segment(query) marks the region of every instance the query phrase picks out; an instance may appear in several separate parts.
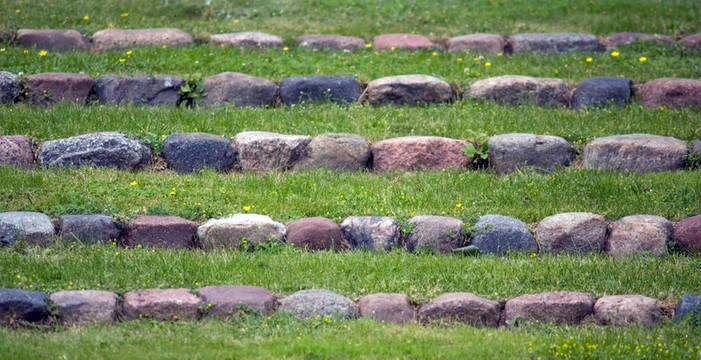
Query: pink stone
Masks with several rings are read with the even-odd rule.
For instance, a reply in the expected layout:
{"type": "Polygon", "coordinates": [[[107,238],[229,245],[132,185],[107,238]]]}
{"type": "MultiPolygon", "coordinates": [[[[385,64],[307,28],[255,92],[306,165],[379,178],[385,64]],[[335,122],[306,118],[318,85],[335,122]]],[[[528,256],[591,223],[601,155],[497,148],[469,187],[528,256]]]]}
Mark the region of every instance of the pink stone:
{"type": "Polygon", "coordinates": [[[13,166],[17,166],[25,168],[29,168],[33,165],[34,159],[32,144],[29,137],[21,135],[14,135],[10,136],[0,136],[0,165],[13,166]]]}
{"type": "Polygon", "coordinates": [[[670,78],[659,78],[645,83],[640,89],[638,95],[643,105],[649,108],[654,108],[662,106],[673,107],[696,106],[701,108],[701,80],[692,79],[670,78]]]}
{"type": "Polygon", "coordinates": [[[446,293],[435,298],[431,301],[421,306],[417,314],[419,321],[423,323],[438,319],[455,320],[478,326],[489,326],[496,327],[499,323],[501,308],[498,302],[482,298],[470,293],[446,293]]]}
{"type": "Polygon", "coordinates": [[[697,33],[688,36],[682,39],[681,42],[682,46],[689,49],[694,49],[700,51],[701,51],[701,33],[697,33]]]}
{"type": "Polygon", "coordinates": [[[440,137],[422,136],[411,136],[384,140],[373,145],[373,167],[375,172],[406,171],[411,171],[423,169],[434,170],[453,168],[467,168],[473,160],[464,154],[463,149],[468,145],[466,141],[440,137]]]}
{"type": "Polygon", "coordinates": [[[138,217],[127,224],[124,231],[124,244],[128,246],[135,247],[139,245],[146,246],[152,246],[170,248],[190,248],[193,244],[193,238],[198,225],[197,223],[180,217],[174,216],[144,215],[138,217]]]}
{"type": "Polygon", "coordinates": [[[528,321],[538,321],[541,323],[550,323],[559,324],[563,323],[572,325],[580,323],[584,318],[592,313],[594,304],[594,299],[591,294],[576,292],[561,291],[559,292],[548,292],[537,294],[531,294],[523,295],[507,301],[504,310],[504,321],[512,320],[518,316],[522,316],[528,321]]]}
{"type": "Polygon", "coordinates": [[[701,254],[701,215],[697,215],[685,219],[679,222],[673,230],[673,241],[682,247],[693,253],[701,254]]]}
{"type": "Polygon", "coordinates": [[[17,33],[17,37],[23,47],[35,47],[42,50],[62,51],[71,50],[88,50],[89,46],[89,40],[76,30],[48,30],[26,29],[20,29],[17,33]]]}
{"type": "Polygon", "coordinates": [[[101,50],[116,49],[134,47],[157,46],[166,46],[170,47],[194,44],[194,40],[192,36],[180,30],[172,28],[153,28],[151,29],[107,29],[96,32],[92,37],[94,50],[101,50]]]}
{"type": "Polygon", "coordinates": [[[470,34],[451,38],[446,43],[449,52],[461,52],[466,51],[482,53],[503,53],[506,42],[505,36],[493,34],[475,33],[477,34],[470,34]]]}
{"type": "Polygon", "coordinates": [[[663,316],[660,303],[657,300],[639,295],[616,295],[614,296],[605,296],[597,300],[594,306],[595,319],[603,324],[615,326],[624,326],[636,324],[646,326],[654,326],[663,316]]]}
{"type": "Polygon", "coordinates": [[[606,249],[606,253],[619,257],[648,253],[653,255],[660,256],[667,254],[667,243],[670,239],[673,230],[673,226],[668,220],[658,216],[648,215],[637,215],[625,217],[611,224],[606,249]]]}
{"type": "Polygon", "coordinates": [[[344,50],[353,50],[364,49],[366,45],[364,40],[358,37],[335,35],[305,35],[297,38],[298,46],[306,48],[319,49],[344,50]]]}
{"type": "Polygon", "coordinates": [[[392,48],[413,50],[420,49],[428,49],[436,47],[427,37],[421,35],[411,34],[383,34],[374,37],[373,42],[377,51],[388,50],[392,48]]]}
{"type": "Polygon", "coordinates": [[[189,320],[196,319],[198,315],[201,300],[191,293],[189,289],[181,288],[176,289],[152,289],[141,291],[131,291],[124,294],[123,303],[123,313],[126,319],[138,319],[144,317],[160,320],[189,320]]]}
{"type": "Polygon", "coordinates": [[[404,294],[394,293],[376,293],[364,296],[359,299],[358,303],[360,310],[360,316],[365,317],[369,317],[379,321],[383,321],[397,323],[404,323],[414,321],[414,309],[410,302],[408,297],[404,294]]]}
{"type": "Polygon", "coordinates": [[[117,307],[117,295],[108,291],[86,290],[79,290],[77,291],[60,291],[50,295],[50,300],[54,305],[58,313],[59,318],[62,324],[67,325],[86,325],[98,323],[113,322],[115,319],[117,307]]]}
{"type": "Polygon", "coordinates": [[[243,307],[252,310],[259,311],[265,314],[272,312],[275,301],[275,297],[266,289],[260,287],[248,286],[220,285],[222,286],[210,286],[199,289],[197,294],[202,300],[205,306],[207,316],[216,315],[220,317],[225,317],[233,315],[243,307]]]}
{"type": "Polygon", "coordinates": [[[339,226],[331,220],[321,217],[314,217],[296,220],[287,225],[287,241],[297,247],[313,250],[344,250],[350,247],[343,237],[339,226]]]}
{"type": "Polygon", "coordinates": [[[30,97],[30,101],[39,104],[48,104],[56,102],[72,102],[80,104],[86,104],[88,96],[93,86],[93,81],[91,77],[82,74],[66,73],[39,73],[27,77],[26,82],[26,91],[30,97]]]}

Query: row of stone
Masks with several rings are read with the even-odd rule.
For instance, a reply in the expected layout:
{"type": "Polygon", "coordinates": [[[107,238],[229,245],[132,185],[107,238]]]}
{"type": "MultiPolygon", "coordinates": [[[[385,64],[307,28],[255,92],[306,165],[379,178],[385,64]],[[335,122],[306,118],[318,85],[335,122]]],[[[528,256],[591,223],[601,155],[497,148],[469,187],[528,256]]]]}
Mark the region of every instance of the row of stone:
{"type": "MultiPolygon", "coordinates": [[[[238,133],[233,139],[207,133],[176,133],[165,138],[161,152],[169,169],[188,174],[206,168],[222,171],[236,170],[264,172],[274,170],[306,170],[320,168],[341,171],[369,170],[380,172],[455,169],[468,169],[476,156],[466,151],[470,147],[479,149],[482,145],[463,140],[429,136],[416,136],[387,139],[373,144],[363,137],[355,134],[327,133],[315,137],[254,131],[238,133]]],[[[631,134],[596,138],[583,146],[583,168],[629,172],[667,171],[683,169],[686,165],[685,157],[692,151],[701,154],[701,140],[694,141],[689,148],[686,142],[670,137],[645,134],[631,134]]],[[[36,161],[40,166],[59,167],[84,166],[113,167],[133,170],[141,167],[152,159],[152,148],[120,133],[104,132],[47,141],[39,145],[36,161]]],[[[568,166],[575,160],[577,155],[572,145],[559,136],[512,133],[489,137],[486,142],[488,149],[488,167],[500,173],[507,173],[528,167],[546,171],[568,166]]],[[[29,137],[22,135],[0,136],[0,165],[32,167],[34,163],[33,145],[29,137]]]]}
{"type": "Polygon", "coordinates": [[[636,255],[650,255],[661,256],[668,253],[668,245],[671,241],[692,253],[701,253],[701,214],[681,220],[676,226],[664,218],[652,215],[631,215],[609,223],[601,216],[585,212],[563,213],[546,217],[539,222],[533,232],[523,221],[503,215],[483,215],[473,226],[453,217],[422,215],[413,217],[401,224],[391,217],[377,216],[350,216],[339,225],[329,219],[321,217],[304,218],[284,224],[260,214],[234,214],[228,217],[210,220],[202,224],[176,216],[156,215],[142,215],[123,225],[112,217],[100,214],[60,216],[55,223],[45,214],[34,212],[0,212],[0,244],[9,246],[22,239],[31,244],[47,244],[58,232],[65,241],[104,242],[116,240],[129,247],[194,248],[212,249],[219,248],[244,248],[272,242],[286,241],[291,245],[312,250],[390,250],[403,247],[410,252],[431,251],[444,254],[477,252],[502,256],[511,251],[526,251],[532,253],[568,254],[605,253],[617,257],[636,255]]]}
{"type": "MultiPolygon", "coordinates": [[[[207,316],[226,318],[245,311],[268,315],[276,311],[304,320],[330,321],[366,317],[379,321],[397,323],[449,321],[457,321],[476,326],[496,327],[502,325],[517,325],[522,321],[574,325],[587,321],[610,326],[625,326],[632,325],[653,326],[665,317],[662,308],[656,299],[638,295],[620,295],[604,296],[598,299],[587,293],[564,291],[522,295],[502,303],[465,292],[445,293],[417,307],[403,293],[376,293],[363,296],[357,302],[328,290],[303,290],[278,299],[268,290],[260,287],[235,285],[220,285],[201,288],[194,294],[186,288],[137,290],[124,293],[120,302],[117,294],[107,291],[87,290],[60,291],[49,295],[39,291],[11,289],[0,289],[0,325],[20,325],[24,322],[45,323],[51,322],[49,304],[53,307],[61,324],[68,326],[77,326],[145,318],[160,320],[192,320],[207,316]]],[[[688,316],[701,316],[701,295],[684,294],[674,310],[674,320],[679,321],[688,316]]]]}
{"type": "MultiPolygon", "coordinates": [[[[616,77],[596,77],[583,80],[572,90],[562,79],[507,75],[478,80],[462,93],[456,95],[450,83],[428,75],[404,75],[379,78],[367,84],[365,90],[355,77],[328,75],[288,77],[277,84],[267,79],[234,72],[227,72],[203,78],[204,88],[195,90],[199,105],[209,107],[234,106],[270,106],[280,102],[287,105],[309,102],[368,103],[372,105],[393,104],[441,103],[460,98],[494,101],[503,105],[533,104],[548,107],[592,108],[627,104],[634,94],[632,79],[616,77]]],[[[152,77],[144,75],[103,75],[94,80],[89,75],[69,73],[41,73],[28,76],[22,84],[18,75],[0,71],[0,103],[15,102],[24,97],[25,101],[42,105],[63,102],[86,104],[93,93],[101,104],[160,106],[174,106],[186,100],[190,94],[183,94],[184,79],[180,76],[160,75],[152,77]]],[[[644,106],[651,108],[662,106],[676,107],[689,106],[701,107],[701,79],[661,78],[642,83],[637,95],[644,106]]]]}
{"type": "MultiPolygon", "coordinates": [[[[589,52],[615,48],[638,41],[653,41],[670,44],[672,40],[668,36],[631,32],[621,32],[600,38],[592,34],[576,33],[527,33],[508,36],[480,33],[464,35],[451,38],[446,41],[434,42],[425,36],[405,33],[385,34],[375,36],[369,46],[363,38],[350,36],[334,35],[306,35],[295,38],[299,47],[315,49],[346,50],[358,50],[373,47],[378,51],[401,49],[445,49],[451,52],[469,51],[483,53],[521,53],[531,51],[550,53],[555,52],[587,51],[589,52]]],[[[22,29],[17,32],[16,37],[22,46],[56,51],[93,49],[98,50],[120,49],[144,46],[181,46],[194,44],[195,40],[191,35],[177,29],[169,28],[155,28],[153,29],[109,29],[98,31],[89,38],[74,30],[50,30],[22,29]]],[[[283,39],[279,36],[258,32],[239,32],[213,35],[208,39],[211,44],[249,48],[284,47],[283,39]]],[[[686,36],[680,40],[680,45],[685,48],[701,50],[701,33],[686,36]]]]}

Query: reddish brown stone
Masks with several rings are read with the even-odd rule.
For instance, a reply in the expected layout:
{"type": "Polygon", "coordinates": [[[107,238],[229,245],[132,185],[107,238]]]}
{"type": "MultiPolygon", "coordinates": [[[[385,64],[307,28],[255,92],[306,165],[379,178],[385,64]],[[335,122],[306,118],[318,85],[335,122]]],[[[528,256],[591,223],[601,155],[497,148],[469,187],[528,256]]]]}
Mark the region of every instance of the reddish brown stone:
{"type": "Polygon", "coordinates": [[[29,101],[39,104],[48,104],[58,102],[72,102],[80,104],[86,104],[88,96],[93,86],[93,81],[91,77],[82,74],[64,73],[41,73],[28,76],[26,80],[26,91],[30,99],[29,101]]]}
{"type": "Polygon", "coordinates": [[[646,82],[637,93],[643,105],[649,108],[653,108],[662,106],[675,107],[694,106],[701,107],[701,80],[692,79],[670,78],[661,78],[646,82]]]}
{"type": "Polygon", "coordinates": [[[701,215],[697,215],[685,219],[679,222],[674,229],[672,237],[673,241],[680,246],[694,253],[701,253],[701,215]]]}
{"type": "Polygon", "coordinates": [[[383,34],[374,37],[373,42],[377,51],[388,50],[392,48],[413,50],[420,49],[428,49],[436,47],[427,37],[421,35],[411,34],[403,34],[383,34]]]}
{"type": "Polygon", "coordinates": [[[455,37],[448,40],[446,44],[449,52],[461,52],[465,51],[483,53],[503,53],[506,42],[505,36],[493,34],[475,33],[477,34],[471,34],[455,37]]]}
{"type": "Polygon", "coordinates": [[[17,166],[26,168],[30,168],[33,164],[34,160],[32,145],[30,138],[22,135],[15,135],[11,136],[0,136],[0,165],[13,166],[17,166]]]}
{"type": "Polygon", "coordinates": [[[661,256],[667,254],[667,243],[670,239],[671,234],[674,226],[666,219],[658,216],[648,215],[637,215],[625,217],[611,224],[605,252],[617,257],[649,253],[653,255],[661,256]]]}
{"type": "Polygon", "coordinates": [[[272,312],[275,301],[275,297],[267,289],[251,286],[243,286],[223,285],[221,286],[210,286],[199,289],[197,294],[202,300],[205,306],[207,316],[216,315],[220,317],[227,317],[233,315],[243,307],[252,310],[260,311],[265,314],[272,312]]]}
{"type": "Polygon", "coordinates": [[[89,46],[89,40],[76,30],[48,30],[26,29],[20,29],[17,33],[17,37],[23,47],[35,47],[42,50],[64,51],[69,50],[88,50],[89,46]]]}
{"type": "Polygon", "coordinates": [[[126,246],[134,247],[139,245],[146,246],[151,246],[169,248],[190,248],[193,244],[193,237],[198,226],[195,222],[176,216],[143,215],[138,217],[126,225],[123,237],[123,241],[126,246]]]}
{"type": "Polygon", "coordinates": [[[366,45],[364,40],[358,37],[335,35],[305,35],[297,38],[298,46],[306,48],[319,49],[344,50],[356,50],[365,48],[366,45]]]}
{"type": "Polygon", "coordinates": [[[537,294],[528,294],[517,297],[506,302],[504,313],[504,321],[512,320],[518,316],[522,316],[528,321],[537,321],[541,323],[550,323],[559,324],[563,323],[572,325],[580,323],[584,318],[593,312],[594,299],[591,294],[575,292],[562,291],[558,292],[549,292],[537,294]]]}
{"type": "Polygon", "coordinates": [[[86,325],[98,323],[111,322],[115,320],[117,305],[117,295],[111,292],[106,291],[88,290],[81,290],[77,291],[60,291],[50,295],[50,300],[54,305],[58,313],[59,318],[62,324],[67,325],[86,325]]]}
{"type": "Polygon", "coordinates": [[[180,288],[178,289],[152,289],[141,291],[130,291],[124,294],[123,303],[123,314],[126,319],[138,319],[144,317],[160,320],[189,320],[196,319],[198,315],[201,300],[191,293],[189,289],[180,288]]]}
{"type": "Polygon", "coordinates": [[[605,296],[597,300],[594,306],[595,319],[600,322],[607,325],[617,326],[636,325],[651,326],[655,325],[663,316],[660,303],[657,300],[639,295],[617,295],[615,296],[605,296]]]}
{"type": "Polygon", "coordinates": [[[438,319],[455,320],[479,326],[489,326],[496,327],[499,323],[501,308],[498,302],[482,298],[470,293],[446,293],[435,298],[431,301],[421,306],[417,314],[419,321],[423,323],[438,319]]]}
{"type": "Polygon", "coordinates": [[[701,33],[697,33],[688,36],[682,39],[681,42],[682,46],[689,49],[694,49],[700,51],[701,51],[701,33]]]}
{"type": "Polygon", "coordinates": [[[636,41],[640,41],[649,42],[656,41],[666,43],[670,43],[671,39],[667,36],[655,34],[650,34],[634,32],[620,32],[609,35],[605,44],[607,49],[611,49],[624,45],[630,44],[636,41]]]}
{"type": "Polygon", "coordinates": [[[93,45],[93,49],[98,50],[117,49],[131,47],[160,46],[167,46],[172,47],[177,46],[190,45],[195,42],[192,36],[180,30],[171,28],[154,28],[152,29],[107,29],[96,32],[92,37],[93,45]]]}
{"type": "Polygon", "coordinates": [[[331,220],[321,217],[313,217],[297,220],[292,222],[287,225],[287,241],[295,246],[312,250],[344,250],[350,247],[343,237],[339,226],[331,220]]]}
{"type": "Polygon", "coordinates": [[[373,169],[377,172],[402,171],[410,171],[423,169],[436,170],[451,168],[467,168],[473,159],[464,154],[463,149],[467,146],[467,141],[439,137],[423,136],[414,136],[389,139],[373,144],[373,169]]]}
{"type": "Polygon", "coordinates": [[[404,294],[394,293],[376,293],[363,296],[358,302],[361,317],[369,317],[379,321],[387,322],[402,323],[414,321],[414,309],[410,302],[408,297],[404,294]]]}

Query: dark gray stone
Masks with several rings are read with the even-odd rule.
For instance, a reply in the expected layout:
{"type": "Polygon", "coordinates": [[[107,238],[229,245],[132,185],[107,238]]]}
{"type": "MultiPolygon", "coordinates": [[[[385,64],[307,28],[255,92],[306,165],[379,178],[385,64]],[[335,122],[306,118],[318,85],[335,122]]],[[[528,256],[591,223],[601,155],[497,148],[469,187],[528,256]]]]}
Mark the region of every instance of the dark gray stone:
{"type": "Polygon", "coordinates": [[[16,97],[20,94],[21,89],[19,76],[6,71],[0,71],[0,104],[13,102],[16,97]]]}
{"type": "Polygon", "coordinates": [[[204,302],[207,316],[215,315],[221,317],[227,317],[232,315],[241,310],[241,306],[250,310],[259,311],[264,314],[272,313],[275,302],[275,298],[271,292],[261,287],[247,286],[221,285],[223,286],[210,286],[198,289],[197,296],[204,302]]]}
{"type": "Polygon", "coordinates": [[[321,167],[333,170],[346,171],[356,171],[365,169],[372,153],[371,145],[366,139],[359,135],[349,134],[327,133],[315,137],[306,148],[300,159],[294,166],[294,170],[315,169],[321,167]]]}
{"type": "Polygon", "coordinates": [[[500,215],[485,215],[480,217],[472,228],[472,237],[469,243],[478,247],[482,253],[491,253],[500,256],[506,255],[507,251],[518,251],[529,250],[534,252],[538,252],[538,246],[533,235],[530,232],[526,224],[519,220],[514,218],[500,215]]]}
{"type": "Polygon", "coordinates": [[[84,242],[107,242],[107,241],[120,238],[121,230],[121,226],[113,217],[101,214],[91,214],[89,215],[64,215],[59,217],[59,228],[64,240],[71,241],[78,240],[84,242]]]}
{"type": "Polygon", "coordinates": [[[576,153],[572,146],[565,139],[555,136],[513,133],[494,136],[488,139],[488,143],[489,155],[488,159],[490,167],[501,173],[507,173],[516,170],[521,167],[535,167],[544,170],[553,170],[558,166],[569,166],[571,162],[575,160],[576,153]]]}
{"type": "Polygon", "coordinates": [[[45,142],[40,148],[37,154],[37,162],[42,165],[49,166],[61,166],[65,167],[74,166],[80,167],[86,165],[101,167],[114,167],[122,169],[133,169],[141,166],[151,159],[151,149],[135,140],[130,139],[119,133],[107,132],[88,134],[45,142]]]}
{"type": "Polygon", "coordinates": [[[88,39],[76,30],[48,30],[26,29],[20,29],[17,33],[17,38],[22,46],[27,47],[35,47],[42,50],[62,51],[73,50],[80,50],[84,51],[89,49],[89,43],[88,39]]]}
{"type": "Polygon", "coordinates": [[[628,103],[631,97],[633,84],[631,79],[618,77],[597,77],[584,80],[578,84],[571,98],[571,107],[577,109],[591,107],[603,107],[612,104],[623,106],[628,103]]]}
{"type": "Polygon", "coordinates": [[[583,167],[590,169],[600,169],[627,172],[671,171],[681,169],[685,166],[684,156],[688,151],[686,142],[670,137],[645,134],[629,134],[597,138],[588,143],[585,147],[583,157],[583,167]]]}
{"type": "Polygon", "coordinates": [[[450,254],[454,248],[458,248],[464,245],[464,239],[461,232],[463,224],[461,220],[455,218],[439,216],[427,216],[415,216],[407,221],[408,230],[403,234],[405,244],[408,251],[413,252],[419,251],[423,247],[427,247],[443,254],[450,254]]]}
{"type": "Polygon", "coordinates": [[[167,137],[163,144],[163,155],[168,166],[178,172],[185,173],[193,172],[208,167],[221,171],[229,169],[235,162],[237,153],[235,148],[231,144],[230,140],[220,136],[206,133],[176,133],[167,137]]]}
{"type": "Polygon", "coordinates": [[[296,76],[285,78],[280,84],[279,88],[281,100],[286,105],[296,104],[302,102],[312,102],[329,101],[337,103],[352,103],[357,101],[361,94],[360,85],[354,77],[350,76],[321,75],[317,76],[296,76]]]}
{"type": "Polygon", "coordinates": [[[588,51],[588,52],[601,50],[601,46],[598,40],[597,36],[591,34],[575,33],[526,33],[509,36],[508,45],[513,53],[521,53],[529,51],[551,53],[559,53],[575,51],[581,52],[588,51]]]}
{"type": "Polygon", "coordinates": [[[251,131],[237,134],[234,138],[234,142],[239,155],[239,160],[243,171],[269,171],[273,169],[289,169],[299,160],[312,138],[308,136],[300,135],[286,135],[274,133],[258,131],[251,131]]]}
{"type": "Polygon", "coordinates": [[[684,294],[681,298],[674,312],[674,321],[680,321],[686,317],[687,315],[699,317],[699,321],[701,321],[701,294],[684,294]]]}
{"type": "Polygon", "coordinates": [[[359,308],[352,300],[327,290],[302,290],[280,300],[278,310],[280,312],[284,312],[301,319],[328,316],[344,319],[359,317],[359,308]]]}
{"type": "Polygon", "coordinates": [[[98,77],[95,81],[94,89],[102,104],[127,104],[153,106],[174,106],[180,101],[181,96],[178,92],[185,83],[183,77],[166,75],[158,75],[154,77],[150,77],[146,75],[140,75],[130,76],[109,74],[98,77]]]}
{"type": "Polygon", "coordinates": [[[389,217],[375,216],[353,216],[345,219],[341,225],[341,230],[344,237],[349,243],[352,249],[371,250],[391,250],[392,247],[398,246],[400,237],[399,225],[396,220],[389,217]]]}
{"type": "Polygon", "coordinates": [[[11,289],[0,289],[0,324],[5,325],[15,325],[18,321],[39,322],[48,319],[50,314],[47,302],[47,294],[43,292],[27,290],[11,289]]]}
{"type": "Polygon", "coordinates": [[[42,244],[47,242],[55,233],[54,227],[49,217],[41,213],[35,212],[2,212],[0,215],[0,243],[3,245],[12,245],[18,240],[23,239],[32,244],[42,244]]]}
{"type": "Polygon", "coordinates": [[[204,91],[204,95],[201,102],[202,106],[218,107],[235,106],[256,106],[271,105],[275,103],[278,89],[276,84],[269,80],[262,78],[234,72],[226,72],[204,78],[205,86],[204,91]]]}

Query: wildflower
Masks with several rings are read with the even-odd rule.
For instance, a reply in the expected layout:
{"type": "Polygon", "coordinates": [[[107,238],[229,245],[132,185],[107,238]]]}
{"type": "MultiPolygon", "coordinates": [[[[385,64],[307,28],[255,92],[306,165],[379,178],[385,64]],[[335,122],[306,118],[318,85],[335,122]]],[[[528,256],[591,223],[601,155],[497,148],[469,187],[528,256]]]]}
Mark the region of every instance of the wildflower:
{"type": "Polygon", "coordinates": [[[492,63],[489,62],[485,63],[486,68],[487,67],[490,67],[492,65],[490,64],[492,63]]]}
{"type": "Polygon", "coordinates": [[[645,57],[641,57],[637,60],[639,60],[639,62],[643,62],[647,61],[647,58],[645,57]]]}
{"type": "Polygon", "coordinates": [[[480,59],[478,57],[476,57],[472,59],[474,60],[472,61],[478,62],[480,59]]]}
{"type": "Polygon", "coordinates": [[[86,14],[83,18],[84,20],[88,20],[89,18],[88,14],[87,16],[86,14]]]}
{"type": "Polygon", "coordinates": [[[587,57],[585,61],[588,63],[592,62],[594,60],[590,57],[587,57]]]}
{"type": "Polygon", "coordinates": [[[137,181],[132,181],[130,184],[130,186],[136,186],[137,185],[137,181]]]}
{"type": "Polygon", "coordinates": [[[368,43],[366,44],[366,48],[369,48],[367,49],[372,48],[372,44],[368,43]]]}
{"type": "Polygon", "coordinates": [[[288,47],[284,47],[283,50],[283,51],[287,51],[290,49],[288,47]]]}
{"type": "Polygon", "coordinates": [[[461,208],[462,206],[462,204],[461,203],[457,203],[456,206],[457,208],[461,208]]]}
{"type": "Polygon", "coordinates": [[[501,56],[504,54],[500,53],[497,53],[497,56],[501,56]]]}
{"type": "Polygon", "coordinates": [[[127,50],[126,55],[130,56],[132,53],[132,51],[128,51],[127,50]]]}
{"type": "Polygon", "coordinates": [[[615,51],[613,52],[612,52],[609,54],[613,57],[617,57],[621,54],[619,52],[615,51]]]}
{"type": "Polygon", "coordinates": [[[464,60],[462,58],[458,58],[457,60],[458,62],[462,62],[464,60]]]}
{"type": "Polygon", "coordinates": [[[4,48],[0,49],[0,52],[5,52],[6,50],[7,49],[4,48]]]}
{"type": "Polygon", "coordinates": [[[252,206],[245,206],[243,207],[244,211],[250,211],[251,207],[252,206]]]}
{"type": "Polygon", "coordinates": [[[16,9],[16,13],[18,14],[22,11],[20,9],[16,9]]]}
{"type": "Polygon", "coordinates": [[[223,48],[226,46],[222,43],[221,45],[220,43],[220,47],[223,48]]]}
{"type": "Polygon", "coordinates": [[[119,61],[121,63],[125,62],[127,60],[123,58],[120,58],[119,61]]]}
{"type": "Polygon", "coordinates": [[[391,47],[390,50],[393,51],[395,50],[395,47],[391,47]]]}
{"type": "Polygon", "coordinates": [[[238,23],[240,21],[237,19],[233,19],[234,24],[235,23],[238,23]]]}
{"type": "Polygon", "coordinates": [[[128,17],[129,15],[129,14],[125,12],[126,13],[122,13],[121,16],[122,17],[128,17]]]}
{"type": "Polygon", "coordinates": [[[24,50],[23,52],[24,54],[28,54],[30,52],[28,50],[24,50]]]}
{"type": "Polygon", "coordinates": [[[432,55],[433,56],[437,56],[437,52],[433,52],[432,55]]]}

